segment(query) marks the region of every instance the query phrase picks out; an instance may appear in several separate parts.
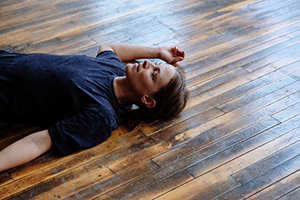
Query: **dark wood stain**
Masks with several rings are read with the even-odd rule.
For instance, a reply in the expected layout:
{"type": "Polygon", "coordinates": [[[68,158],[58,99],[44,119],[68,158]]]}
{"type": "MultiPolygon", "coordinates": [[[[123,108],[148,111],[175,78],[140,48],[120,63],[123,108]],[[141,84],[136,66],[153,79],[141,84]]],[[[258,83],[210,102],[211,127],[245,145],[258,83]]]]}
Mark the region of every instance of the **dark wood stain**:
{"type": "MultiPolygon", "coordinates": [[[[0,199],[177,199],[298,199],[300,194],[300,4],[299,0],[228,0],[224,1],[192,0],[183,1],[179,0],[103,1],[56,0],[44,1],[33,0],[25,1],[0,1],[0,48],[4,50],[27,53],[80,54],[95,56],[100,45],[107,43],[127,43],[152,46],[179,45],[186,51],[186,59],[179,64],[185,74],[191,97],[185,110],[178,118],[168,121],[142,122],[134,131],[129,131],[123,126],[119,127],[106,142],[95,147],[64,157],[57,157],[49,152],[22,166],[0,173],[0,199]]],[[[29,134],[44,128],[32,125],[0,123],[0,149],[29,134]]]]}

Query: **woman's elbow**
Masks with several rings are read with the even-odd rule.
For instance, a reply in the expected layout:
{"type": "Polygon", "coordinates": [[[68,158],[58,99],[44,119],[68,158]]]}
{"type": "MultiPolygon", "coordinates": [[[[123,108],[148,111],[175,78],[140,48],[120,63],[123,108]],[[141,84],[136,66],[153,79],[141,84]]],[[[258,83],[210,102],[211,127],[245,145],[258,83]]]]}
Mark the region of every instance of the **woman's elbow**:
{"type": "Polygon", "coordinates": [[[34,145],[35,145],[37,149],[41,154],[46,152],[51,149],[52,145],[52,141],[48,130],[44,130],[32,134],[28,136],[31,140],[34,145]]]}

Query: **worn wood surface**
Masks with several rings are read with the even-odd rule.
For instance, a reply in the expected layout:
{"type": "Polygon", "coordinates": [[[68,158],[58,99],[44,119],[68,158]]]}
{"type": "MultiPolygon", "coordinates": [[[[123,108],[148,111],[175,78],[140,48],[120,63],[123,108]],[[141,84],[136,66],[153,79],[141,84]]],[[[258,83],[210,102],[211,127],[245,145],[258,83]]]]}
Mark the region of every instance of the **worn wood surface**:
{"type": "MultiPolygon", "coordinates": [[[[296,0],[184,0],[143,0],[139,1],[123,0],[80,1],[76,0],[51,0],[47,1],[31,0],[0,0],[0,48],[10,51],[29,53],[80,54],[95,56],[99,45],[106,43],[127,43],[152,46],[179,45],[186,51],[186,58],[180,65],[185,73],[190,94],[190,101],[181,116],[172,121],[142,122],[134,131],[129,131],[124,127],[119,127],[108,141],[91,149],[85,150],[66,157],[57,157],[49,152],[25,165],[0,173],[0,199],[7,199],[197,199],[298,199],[300,193],[300,2],[296,0]]],[[[25,136],[42,128],[33,125],[0,123],[0,149],[25,136]]]]}

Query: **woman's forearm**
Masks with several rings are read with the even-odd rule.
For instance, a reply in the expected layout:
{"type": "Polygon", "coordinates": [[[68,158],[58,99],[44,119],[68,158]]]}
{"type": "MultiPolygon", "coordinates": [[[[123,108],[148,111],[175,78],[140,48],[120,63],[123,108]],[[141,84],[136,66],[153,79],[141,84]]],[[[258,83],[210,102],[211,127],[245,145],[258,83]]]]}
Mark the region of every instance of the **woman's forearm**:
{"type": "Polygon", "coordinates": [[[103,51],[104,50],[113,50],[117,55],[120,59],[122,61],[127,61],[144,58],[154,59],[156,58],[160,58],[160,48],[156,47],[150,47],[142,46],[127,44],[111,44],[107,45],[104,45],[100,47],[99,52],[103,51]]]}
{"type": "Polygon", "coordinates": [[[0,172],[9,169],[26,163],[34,159],[47,151],[51,148],[52,144],[52,143],[48,130],[44,130],[44,131],[37,132],[27,136],[21,139],[7,147],[0,152],[0,172]]]}

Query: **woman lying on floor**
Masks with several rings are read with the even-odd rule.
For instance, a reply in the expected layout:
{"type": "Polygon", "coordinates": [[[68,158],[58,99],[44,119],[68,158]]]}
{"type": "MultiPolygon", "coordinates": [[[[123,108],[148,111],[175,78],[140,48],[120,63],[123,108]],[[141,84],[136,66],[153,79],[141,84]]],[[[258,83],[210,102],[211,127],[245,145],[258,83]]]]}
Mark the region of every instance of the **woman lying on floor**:
{"type": "Polygon", "coordinates": [[[122,44],[101,45],[96,58],[80,55],[19,54],[0,51],[0,122],[20,122],[46,125],[47,129],[31,134],[3,149],[0,153],[0,172],[23,164],[32,160],[51,149],[62,155],[67,155],[80,150],[93,147],[105,141],[118,126],[126,119],[130,128],[133,128],[131,122],[135,119],[171,119],[178,115],[186,105],[188,93],[186,87],[184,77],[178,69],[169,63],[175,63],[184,59],[184,51],[177,47],[162,47],[156,48],[122,44]],[[168,62],[156,65],[147,60],[142,63],[126,64],[122,62],[141,58],[158,58],[168,62]],[[133,104],[137,105],[139,109],[131,110],[133,104]]]}

